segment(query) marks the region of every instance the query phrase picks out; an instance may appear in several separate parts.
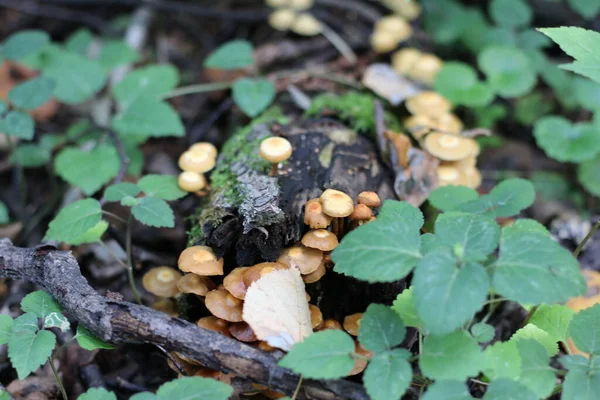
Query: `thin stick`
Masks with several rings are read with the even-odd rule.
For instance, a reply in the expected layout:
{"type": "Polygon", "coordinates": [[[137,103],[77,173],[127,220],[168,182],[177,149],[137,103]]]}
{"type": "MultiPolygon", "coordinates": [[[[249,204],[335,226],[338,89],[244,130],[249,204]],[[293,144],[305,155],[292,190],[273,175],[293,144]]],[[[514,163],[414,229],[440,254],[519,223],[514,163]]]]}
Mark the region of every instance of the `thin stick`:
{"type": "Polygon", "coordinates": [[[573,254],[574,257],[578,257],[580,253],[588,241],[593,237],[596,232],[600,227],[600,220],[597,221],[592,227],[589,232],[583,240],[574,251],[573,254]]]}
{"type": "Polygon", "coordinates": [[[332,45],[343,55],[350,64],[355,64],[358,58],[352,49],[340,35],[321,21],[322,29],[322,33],[325,38],[329,40],[332,45]]]}
{"type": "Polygon", "coordinates": [[[206,83],[187,86],[180,87],[173,90],[165,95],[162,99],[169,99],[175,97],[184,95],[202,93],[214,91],[221,90],[229,89],[233,84],[233,82],[216,82],[212,83],[206,83]]]}
{"type": "Polygon", "coordinates": [[[301,385],[303,381],[303,375],[300,375],[300,379],[299,380],[296,388],[292,396],[292,400],[295,400],[297,397],[299,393],[301,386],[301,385]]]}

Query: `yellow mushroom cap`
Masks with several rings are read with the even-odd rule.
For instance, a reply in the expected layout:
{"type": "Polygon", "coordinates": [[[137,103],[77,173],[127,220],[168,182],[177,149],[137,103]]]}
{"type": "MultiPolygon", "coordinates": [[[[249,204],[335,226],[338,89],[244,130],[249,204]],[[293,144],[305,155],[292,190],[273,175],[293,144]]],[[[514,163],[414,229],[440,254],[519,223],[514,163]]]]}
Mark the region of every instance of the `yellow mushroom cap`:
{"type": "Polygon", "coordinates": [[[177,286],[179,290],[183,293],[188,293],[195,294],[199,296],[205,296],[209,291],[214,289],[215,285],[209,277],[204,276],[200,276],[192,273],[188,273],[179,279],[177,286]]]}
{"type": "Polygon", "coordinates": [[[209,171],[214,168],[216,161],[209,153],[200,151],[194,151],[188,150],[181,155],[178,161],[178,165],[182,170],[200,173],[204,173],[209,171]]]}
{"type": "Polygon", "coordinates": [[[303,237],[301,241],[304,246],[318,249],[322,251],[330,251],[334,249],[339,243],[337,237],[332,233],[326,230],[322,229],[312,230],[306,233],[303,237]]]}
{"type": "Polygon", "coordinates": [[[288,9],[278,9],[270,14],[268,20],[270,26],[276,30],[285,31],[289,30],[293,25],[295,21],[297,16],[294,10],[288,9]]]}
{"type": "Polygon", "coordinates": [[[357,201],[359,204],[363,204],[367,206],[372,208],[376,208],[381,206],[381,200],[377,193],[370,191],[362,191],[357,197],[357,201]]]}
{"type": "Polygon", "coordinates": [[[370,41],[373,50],[379,53],[385,53],[389,52],[393,50],[398,46],[399,42],[394,35],[388,32],[384,31],[376,31],[371,34],[370,41]]]}
{"type": "Polygon", "coordinates": [[[354,209],[354,203],[351,197],[341,191],[332,189],[326,189],[320,197],[320,200],[324,213],[332,217],[338,218],[350,216],[354,209]]]}
{"type": "Polygon", "coordinates": [[[426,115],[422,114],[413,115],[404,120],[404,126],[411,134],[415,139],[419,140],[425,136],[429,132],[437,127],[436,121],[432,118],[426,115]]]}
{"type": "Polygon", "coordinates": [[[290,29],[294,32],[300,35],[307,36],[314,36],[322,32],[322,23],[316,18],[312,15],[308,13],[302,13],[298,14],[290,29]]]}
{"type": "Polygon", "coordinates": [[[289,248],[285,249],[277,260],[277,261],[290,267],[298,269],[300,273],[304,275],[309,274],[317,270],[323,261],[323,254],[320,250],[312,248],[308,248],[301,245],[296,245],[289,248]]]}
{"type": "Polygon", "coordinates": [[[263,262],[247,268],[244,272],[243,277],[243,282],[248,289],[252,284],[263,276],[267,273],[276,270],[285,269],[289,269],[289,266],[279,262],[263,262]]]}
{"type": "Polygon", "coordinates": [[[405,48],[395,52],[392,56],[392,66],[394,70],[398,73],[402,75],[406,75],[411,70],[412,70],[423,53],[415,48],[405,48]]]}
{"type": "Polygon", "coordinates": [[[293,151],[293,148],[291,144],[287,139],[280,137],[270,137],[263,140],[260,145],[259,150],[260,156],[264,159],[272,163],[277,163],[282,162],[290,158],[293,151]]]}
{"type": "Polygon", "coordinates": [[[442,115],[437,119],[436,124],[436,128],[440,131],[447,133],[461,134],[464,126],[462,122],[455,114],[451,113],[447,113],[442,115]]]}
{"type": "Polygon", "coordinates": [[[207,153],[210,157],[215,158],[217,157],[218,151],[216,147],[211,143],[207,142],[200,142],[194,144],[190,146],[189,151],[196,152],[203,152],[207,153]]]}
{"type": "Polygon", "coordinates": [[[218,332],[224,336],[231,337],[230,332],[228,328],[229,326],[229,322],[214,316],[209,316],[201,318],[197,321],[197,326],[202,328],[207,329],[218,332]]]}
{"type": "Polygon", "coordinates": [[[470,168],[465,168],[463,171],[467,179],[467,186],[472,187],[470,188],[476,189],[481,185],[482,181],[482,177],[480,172],[477,168],[473,167],[468,167],[470,168]]]}
{"type": "Polygon", "coordinates": [[[407,39],[411,36],[412,32],[412,28],[408,22],[407,22],[401,17],[397,15],[391,15],[381,18],[375,25],[375,32],[385,32],[391,34],[398,43],[407,39]]]}
{"type": "Polygon", "coordinates": [[[322,229],[328,227],[332,221],[332,217],[329,216],[324,213],[319,198],[315,198],[308,201],[305,206],[304,217],[304,223],[312,229],[322,229]]]}
{"type": "Polygon", "coordinates": [[[427,136],[424,141],[424,147],[429,153],[441,160],[448,161],[455,161],[467,158],[473,154],[475,147],[473,144],[474,139],[464,137],[457,135],[435,132],[427,136]]]}
{"type": "Polygon", "coordinates": [[[153,294],[160,297],[174,297],[179,291],[177,284],[182,275],[176,270],[170,267],[164,266],[152,268],[144,274],[142,281],[144,289],[153,294]]]}
{"type": "Polygon", "coordinates": [[[208,292],[205,298],[205,304],[208,310],[215,316],[229,322],[243,322],[242,315],[243,301],[230,294],[227,290],[222,289],[219,289],[208,292]]]}
{"type": "Polygon", "coordinates": [[[203,174],[195,172],[189,171],[183,171],[178,177],[178,186],[183,190],[189,192],[196,192],[202,189],[206,186],[206,179],[203,174]]]}
{"type": "Polygon", "coordinates": [[[316,270],[308,274],[304,275],[302,275],[302,278],[305,284],[310,284],[318,281],[325,275],[327,270],[325,266],[325,262],[322,262],[316,270]]]}
{"type": "Polygon", "coordinates": [[[288,2],[288,6],[296,10],[306,10],[311,8],[314,4],[314,0],[289,0],[288,2]]]}
{"type": "Polygon", "coordinates": [[[439,182],[439,186],[454,185],[461,185],[466,186],[468,183],[468,179],[463,171],[453,166],[449,165],[440,165],[437,170],[439,182]]]}
{"type": "Polygon", "coordinates": [[[354,207],[354,211],[350,214],[349,218],[352,220],[357,221],[366,221],[370,220],[373,216],[373,212],[372,211],[367,205],[363,204],[359,204],[354,207]]]}
{"type": "Polygon", "coordinates": [[[413,79],[418,81],[429,85],[433,85],[435,78],[441,69],[443,65],[443,61],[435,55],[431,54],[423,54],[417,61],[417,62],[413,67],[408,73],[408,76],[413,79]]]}
{"type": "Polygon", "coordinates": [[[179,269],[185,272],[191,272],[203,276],[223,275],[223,259],[218,259],[212,249],[207,246],[193,246],[184,250],[179,257],[178,264],[179,269]]]}
{"type": "Polygon", "coordinates": [[[411,97],[406,101],[405,106],[410,113],[414,115],[424,115],[436,119],[445,114],[451,111],[451,103],[438,93],[431,91],[425,91],[411,97]]]}

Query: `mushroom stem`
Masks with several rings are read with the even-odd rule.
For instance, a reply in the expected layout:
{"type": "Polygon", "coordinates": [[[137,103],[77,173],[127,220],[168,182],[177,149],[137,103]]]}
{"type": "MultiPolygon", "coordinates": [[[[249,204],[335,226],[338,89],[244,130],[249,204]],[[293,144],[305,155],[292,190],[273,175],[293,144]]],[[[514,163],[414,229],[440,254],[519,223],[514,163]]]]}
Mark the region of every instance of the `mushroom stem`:
{"type": "Polygon", "coordinates": [[[345,233],[345,222],[344,218],[340,217],[334,217],[332,221],[332,231],[338,238],[340,240],[342,239],[345,233]]]}
{"type": "Polygon", "coordinates": [[[271,169],[269,173],[269,176],[277,176],[278,174],[278,163],[272,163],[272,165],[271,169]]]}

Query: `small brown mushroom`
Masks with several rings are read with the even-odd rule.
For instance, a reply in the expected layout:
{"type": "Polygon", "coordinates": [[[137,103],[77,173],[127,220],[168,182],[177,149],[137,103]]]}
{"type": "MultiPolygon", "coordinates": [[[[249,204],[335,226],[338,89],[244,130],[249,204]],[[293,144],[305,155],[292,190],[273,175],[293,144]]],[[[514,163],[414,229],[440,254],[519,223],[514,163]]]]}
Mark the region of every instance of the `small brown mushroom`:
{"type": "Polygon", "coordinates": [[[160,298],[159,300],[151,304],[151,308],[156,309],[154,310],[160,311],[174,317],[178,317],[178,312],[177,303],[171,298],[160,298]]]}
{"type": "Polygon", "coordinates": [[[341,191],[332,189],[328,189],[323,192],[319,198],[325,214],[334,217],[332,227],[333,233],[341,237],[343,234],[343,222],[342,218],[349,216],[354,210],[354,203],[351,197],[341,191]]]}
{"type": "Polygon", "coordinates": [[[438,93],[431,91],[425,91],[409,98],[405,103],[407,110],[414,115],[424,115],[436,119],[445,114],[451,111],[451,103],[438,93]]]}
{"type": "Polygon", "coordinates": [[[243,321],[242,315],[243,301],[230,294],[227,290],[219,289],[208,292],[205,298],[205,304],[207,308],[214,316],[230,322],[239,322],[243,321]]]}
{"type": "Polygon", "coordinates": [[[377,193],[370,191],[364,191],[358,194],[357,201],[359,204],[363,204],[369,207],[373,208],[377,208],[381,206],[381,202],[380,198],[377,193]]]}
{"type": "Polygon", "coordinates": [[[178,184],[179,188],[187,192],[196,192],[206,187],[206,179],[204,175],[196,172],[189,171],[185,171],[180,173],[178,177],[178,184]]]}
{"type": "Polygon", "coordinates": [[[333,218],[323,212],[323,209],[319,198],[314,198],[316,199],[311,199],[305,204],[304,223],[312,229],[323,229],[328,227],[333,218]]]}
{"type": "MultiPolygon", "coordinates": [[[[366,369],[368,362],[369,361],[362,358],[356,358],[354,366],[348,376],[356,375],[362,372],[366,369]]],[[[355,340],[355,353],[362,356],[370,358],[373,356],[373,353],[367,350],[363,347],[355,340]]]]}
{"type": "Polygon", "coordinates": [[[180,373],[180,369],[184,371],[187,376],[194,375],[198,367],[196,365],[189,362],[180,356],[180,354],[176,352],[169,352],[170,357],[167,357],[167,364],[175,373],[180,373]]]}
{"type": "Polygon", "coordinates": [[[244,282],[244,274],[249,267],[239,267],[234,269],[224,278],[223,283],[225,289],[235,297],[243,300],[245,297],[247,288],[244,282]]]}
{"type": "Polygon", "coordinates": [[[210,330],[218,332],[224,336],[231,337],[231,334],[229,330],[229,322],[219,318],[215,316],[209,316],[201,318],[197,321],[197,326],[210,330]]]}
{"type": "Polygon", "coordinates": [[[177,284],[182,275],[176,270],[170,267],[164,266],[152,268],[144,274],[142,281],[144,289],[153,294],[160,297],[174,297],[179,291],[177,284]]]}
{"type": "Polygon", "coordinates": [[[249,288],[253,282],[257,281],[262,276],[261,272],[266,268],[275,270],[282,269],[288,269],[289,267],[283,263],[277,262],[263,262],[247,268],[244,272],[243,277],[243,281],[246,287],[249,288]]]}
{"type": "Polygon", "coordinates": [[[218,259],[212,249],[207,246],[193,246],[184,250],[179,257],[178,264],[179,269],[185,272],[191,272],[203,276],[208,276],[223,275],[223,259],[218,259]]]}
{"type": "Polygon", "coordinates": [[[194,151],[188,150],[181,155],[178,161],[179,167],[184,171],[189,171],[199,173],[204,173],[209,171],[214,168],[216,161],[209,153],[201,151],[194,151]]]}
{"type": "Polygon", "coordinates": [[[238,340],[244,342],[254,342],[258,340],[254,332],[250,326],[245,322],[237,322],[233,323],[229,326],[229,330],[232,336],[238,340]]]}
{"type": "Polygon", "coordinates": [[[215,285],[209,277],[201,276],[192,273],[188,273],[179,279],[177,286],[182,293],[186,293],[195,294],[199,296],[204,296],[211,290],[215,289],[215,285]]]}
{"type": "Polygon", "coordinates": [[[313,330],[314,331],[316,331],[322,328],[323,324],[323,317],[322,313],[318,307],[314,305],[310,304],[309,305],[309,309],[311,318],[311,322],[313,330]]]}
{"type": "Polygon", "coordinates": [[[368,221],[373,216],[373,212],[372,211],[367,205],[363,204],[359,204],[354,207],[354,211],[350,214],[349,218],[354,221],[368,221]]]}
{"type": "Polygon", "coordinates": [[[304,275],[309,274],[317,270],[321,264],[323,259],[323,252],[317,249],[305,247],[301,245],[296,245],[289,248],[285,249],[277,260],[277,262],[287,265],[291,268],[295,268],[299,270],[300,273],[304,275]]]}
{"type": "Polygon", "coordinates": [[[342,330],[343,328],[341,324],[336,320],[332,319],[327,319],[323,321],[323,325],[321,328],[321,330],[331,329],[336,330],[342,330]]]}
{"type": "Polygon", "coordinates": [[[206,153],[209,157],[214,158],[216,158],[218,154],[218,150],[217,149],[212,143],[206,142],[201,142],[193,144],[191,147],[190,145],[189,151],[196,152],[202,152],[206,153]]]}
{"type": "Polygon", "coordinates": [[[304,246],[318,249],[322,251],[330,251],[334,249],[339,243],[337,236],[327,230],[321,229],[316,230],[312,230],[306,233],[302,238],[301,242],[304,246]]]}
{"type": "Polygon", "coordinates": [[[325,262],[322,262],[316,270],[311,273],[306,275],[302,275],[302,278],[305,284],[310,284],[318,281],[325,275],[326,271],[327,271],[325,262]]]}
{"type": "Polygon", "coordinates": [[[443,161],[455,161],[467,158],[475,151],[476,146],[473,139],[457,135],[435,132],[427,136],[424,141],[424,147],[429,153],[443,161]]]}
{"type": "Polygon", "coordinates": [[[345,329],[349,334],[354,336],[358,336],[358,334],[361,318],[362,320],[363,313],[357,313],[346,316],[344,319],[343,324],[344,331],[345,329]]]}
{"type": "Polygon", "coordinates": [[[280,137],[270,137],[263,140],[260,145],[259,150],[260,155],[263,159],[272,163],[272,168],[270,175],[272,176],[277,174],[277,167],[278,163],[285,161],[291,157],[293,150],[291,143],[287,139],[280,137]]]}

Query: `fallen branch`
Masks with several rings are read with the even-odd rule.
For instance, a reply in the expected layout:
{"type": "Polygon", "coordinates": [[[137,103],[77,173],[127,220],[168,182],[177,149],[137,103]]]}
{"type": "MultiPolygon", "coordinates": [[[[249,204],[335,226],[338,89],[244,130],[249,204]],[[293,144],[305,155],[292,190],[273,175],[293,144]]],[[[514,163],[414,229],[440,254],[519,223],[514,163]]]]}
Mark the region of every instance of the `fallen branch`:
{"type": "MultiPolygon", "coordinates": [[[[277,366],[277,361],[282,352],[267,353],[208,330],[202,329],[193,324],[146,307],[123,301],[112,300],[97,293],[81,274],[77,261],[69,252],[59,251],[52,246],[40,246],[32,249],[15,247],[8,239],[0,239],[0,278],[6,278],[24,280],[40,285],[57,300],[68,314],[100,338],[113,344],[137,342],[157,344],[168,350],[181,352],[201,362],[210,368],[231,372],[249,380],[268,386],[291,396],[301,377],[289,370],[277,366]]],[[[361,385],[343,380],[318,381],[304,379],[298,399],[335,399],[364,400],[369,399],[361,385]]]]}

